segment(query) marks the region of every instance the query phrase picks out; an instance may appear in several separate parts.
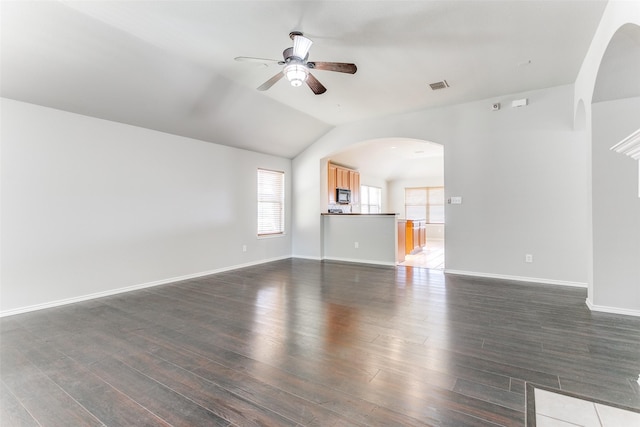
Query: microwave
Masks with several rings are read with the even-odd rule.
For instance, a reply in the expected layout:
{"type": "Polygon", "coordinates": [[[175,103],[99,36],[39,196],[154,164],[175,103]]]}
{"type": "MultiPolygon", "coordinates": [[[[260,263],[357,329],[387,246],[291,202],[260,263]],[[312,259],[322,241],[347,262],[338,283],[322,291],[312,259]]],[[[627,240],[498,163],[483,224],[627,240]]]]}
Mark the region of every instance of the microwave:
{"type": "Polygon", "coordinates": [[[351,192],[349,189],[337,188],[336,191],[336,202],[339,204],[349,204],[351,201],[351,192]]]}

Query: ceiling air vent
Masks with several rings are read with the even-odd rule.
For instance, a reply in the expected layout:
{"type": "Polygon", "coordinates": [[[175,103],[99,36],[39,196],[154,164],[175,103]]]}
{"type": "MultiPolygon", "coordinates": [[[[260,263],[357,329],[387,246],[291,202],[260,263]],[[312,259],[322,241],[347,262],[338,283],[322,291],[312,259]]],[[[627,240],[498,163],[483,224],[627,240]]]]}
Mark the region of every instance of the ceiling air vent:
{"type": "Polygon", "coordinates": [[[436,90],[448,88],[449,86],[449,85],[446,80],[442,80],[444,81],[441,81],[429,84],[432,90],[436,90]]]}

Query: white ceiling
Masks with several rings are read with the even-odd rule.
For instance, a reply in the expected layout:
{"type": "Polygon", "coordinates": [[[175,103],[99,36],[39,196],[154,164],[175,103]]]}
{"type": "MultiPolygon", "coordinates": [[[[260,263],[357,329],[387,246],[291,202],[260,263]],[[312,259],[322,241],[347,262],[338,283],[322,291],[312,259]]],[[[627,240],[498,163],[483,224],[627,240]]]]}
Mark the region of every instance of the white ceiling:
{"type": "MultiPolygon", "coordinates": [[[[405,138],[381,138],[355,144],[340,152],[332,155],[327,159],[333,163],[357,170],[365,177],[375,177],[387,180],[395,180],[433,177],[437,181],[443,179],[444,173],[443,145],[432,142],[405,138]]],[[[370,185],[369,180],[362,184],[370,185]]]]}
{"type": "Polygon", "coordinates": [[[1,2],[1,96],[213,142],[291,158],[338,124],[487,98],[574,82],[606,3],[602,1],[452,1],[268,1],[89,1],[1,2]],[[254,89],[282,69],[276,64],[267,65],[234,61],[237,55],[281,59],[282,50],[291,45],[288,33],[298,29],[314,41],[309,60],[357,63],[358,71],[355,75],[318,71],[313,73],[329,90],[317,97],[307,87],[293,88],[283,80],[264,93],[254,89]],[[427,84],[446,79],[451,88],[433,92],[427,84]]]}

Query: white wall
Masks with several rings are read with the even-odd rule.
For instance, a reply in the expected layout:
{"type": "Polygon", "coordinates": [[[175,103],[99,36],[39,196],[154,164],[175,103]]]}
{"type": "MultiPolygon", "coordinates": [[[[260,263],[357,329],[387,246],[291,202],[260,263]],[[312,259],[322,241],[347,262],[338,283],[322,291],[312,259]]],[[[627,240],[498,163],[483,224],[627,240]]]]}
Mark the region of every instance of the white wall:
{"type": "MultiPolygon", "coordinates": [[[[287,200],[290,200],[291,160],[232,148],[10,100],[2,99],[1,262],[1,309],[4,314],[121,290],[289,256],[291,252],[291,232],[283,237],[258,240],[256,236],[256,169],[260,167],[286,171],[287,200]],[[247,252],[242,252],[242,245],[247,245],[247,252]]],[[[291,210],[287,208],[287,230],[290,230],[291,210]]]]}
{"type": "Polygon", "coordinates": [[[593,244],[594,248],[593,277],[595,285],[591,302],[598,308],[607,311],[612,308],[640,313],[640,199],[638,195],[638,162],[627,156],[611,151],[610,147],[624,138],[640,127],[640,98],[628,98],[614,101],[596,103],[592,105],[592,113],[593,127],[592,132],[593,216],[593,244]]]}
{"type": "Polygon", "coordinates": [[[293,160],[294,196],[293,256],[316,258],[320,257],[320,206],[318,202],[319,177],[317,166],[318,159],[353,144],[370,139],[388,137],[403,137],[421,139],[444,145],[446,196],[463,196],[463,205],[447,205],[446,256],[447,270],[474,274],[535,280],[556,283],[585,285],[586,281],[586,146],[573,129],[573,86],[563,86],[531,92],[515,94],[444,108],[417,112],[337,127],[293,160]],[[530,105],[524,108],[489,111],[493,101],[509,105],[511,100],[528,97],[530,105]],[[524,263],[524,255],[534,254],[534,263],[524,263]]]}

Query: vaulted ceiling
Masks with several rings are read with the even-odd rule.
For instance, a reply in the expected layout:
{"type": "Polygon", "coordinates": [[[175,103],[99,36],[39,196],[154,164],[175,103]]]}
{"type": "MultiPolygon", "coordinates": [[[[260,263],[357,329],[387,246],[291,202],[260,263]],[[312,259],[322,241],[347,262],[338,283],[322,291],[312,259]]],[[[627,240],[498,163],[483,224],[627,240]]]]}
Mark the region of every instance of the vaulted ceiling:
{"type": "Polygon", "coordinates": [[[607,2],[599,1],[531,1],[519,0],[497,1],[269,1],[1,1],[1,75],[0,96],[217,143],[292,158],[336,125],[356,121],[570,83],[574,81],[607,2]],[[309,60],[357,63],[358,71],[353,75],[314,70],[314,75],[329,89],[317,97],[306,87],[292,88],[284,79],[264,93],[255,89],[283,68],[274,62],[238,62],[237,55],[281,60],[283,50],[291,45],[289,31],[300,30],[313,41],[309,60]],[[446,80],[450,87],[434,92],[429,83],[446,80]]]}

